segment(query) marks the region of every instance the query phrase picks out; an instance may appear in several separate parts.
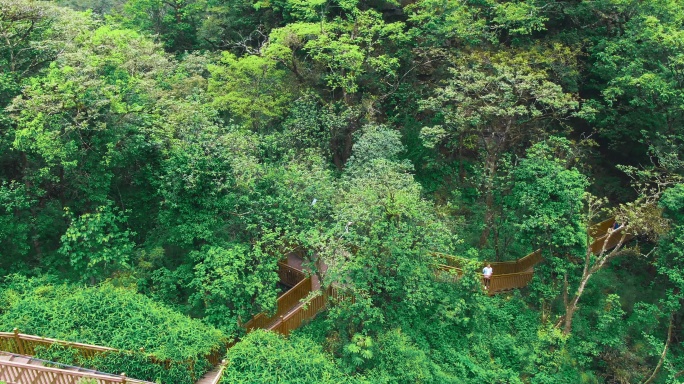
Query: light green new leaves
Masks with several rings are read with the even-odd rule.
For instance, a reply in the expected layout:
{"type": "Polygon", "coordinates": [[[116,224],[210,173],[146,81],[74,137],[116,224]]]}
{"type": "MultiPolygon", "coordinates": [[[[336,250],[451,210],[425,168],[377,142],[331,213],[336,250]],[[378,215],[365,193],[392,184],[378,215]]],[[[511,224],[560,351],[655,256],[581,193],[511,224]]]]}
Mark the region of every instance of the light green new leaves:
{"type": "Polygon", "coordinates": [[[399,65],[398,59],[389,55],[383,45],[389,42],[398,43],[405,40],[402,23],[385,23],[379,13],[370,10],[366,11],[355,11],[350,20],[339,18],[319,23],[292,23],[285,27],[273,30],[269,44],[264,53],[280,61],[291,62],[291,54],[298,49],[303,49],[310,54],[314,61],[325,74],[326,85],[333,90],[340,89],[344,92],[350,94],[358,92],[364,75],[371,74],[383,78],[392,78],[396,76],[399,65]]]}
{"type": "Polygon", "coordinates": [[[97,279],[102,279],[110,276],[114,272],[128,269],[134,245],[130,238],[135,234],[125,228],[127,218],[109,204],[98,208],[95,212],[84,214],[77,218],[73,218],[67,209],[66,214],[70,219],[71,223],[66,232],[61,238],[61,245],[59,253],[70,259],[71,265],[85,282],[88,278],[92,283],[97,279]]]}
{"type": "Polygon", "coordinates": [[[495,139],[485,139],[504,143],[523,138],[552,121],[561,119],[579,106],[574,96],[563,91],[561,86],[551,81],[549,75],[542,65],[534,65],[535,58],[538,54],[534,52],[519,53],[511,52],[503,52],[490,58],[480,57],[469,57],[473,60],[463,60],[450,70],[451,74],[444,87],[438,88],[435,95],[422,102],[422,109],[430,110],[443,117],[444,124],[426,129],[423,133],[426,144],[433,145],[440,142],[448,142],[461,134],[488,137],[494,135],[495,139]]]}
{"type": "Polygon", "coordinates": [[[245,123],[248,127],[255,128],[264,127],[272,120],[282,117],[285,113],[288,103],[292,101],[293,96],[286,72],[276,66],[277,62],[269,58],[255,55],[249,55],[239,58],[228,52],[224,52],[220,64],[207,66],[212,75],[209,81],[209,92],[214,98],[214,105],[220,110],[228,111],[231,117],[234,117],[245,123]]]}

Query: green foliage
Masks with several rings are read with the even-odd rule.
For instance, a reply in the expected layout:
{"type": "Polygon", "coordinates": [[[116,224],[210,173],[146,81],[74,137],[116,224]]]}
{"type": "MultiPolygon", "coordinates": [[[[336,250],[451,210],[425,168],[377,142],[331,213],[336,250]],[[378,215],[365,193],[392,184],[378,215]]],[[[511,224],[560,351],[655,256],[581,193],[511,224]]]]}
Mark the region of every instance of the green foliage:
{"type": "Polygon", "coordinates": [[[288,87],[288,80],[286,72],[276,67],[277,62],[269,58],[253,55],[249,55],[239,58],[228,52],[224,52],[220,63],[207,67],[211,74],[209,85],[209,92],[214,98],[214,105],[220,110],[224,110],[229,112],[228,116],[232,117],[249,127],[256,128],[267,126],[271,119],[279,119],[284,115],[287,104],[292,101],[291,91],[288,87]]]}
{"type": "Polygon", "coordinates": [[[170,361],[167,366],[166,362],[156,360],[146,353],[138,351],[120,351],[97,354],[89,358],[82,356],[77,349],[61,346],[55,344],[48,348],[42,347],[37,347],[35,356],[39,359],[96,370],[101,372],[126,373],[127,377],[154,382],[168,383],[168,382],[188,384],[192,384],[205,372],[211,369],[207,360],[203,359],[196,361],[170,361]]]}
{"type": "MultiPolygon", "coordinates": [[[[0,265],[0,274],[57,275],[49,282],[12,279],[0,298],[1,323],[5,329],[19,325],[22,331],[134,350],[132,355],[114,354],[81,364],[172,383],[188,382],[207,366],[203,355],[223,345],[221,333],[121,287],[136,287],[146,295],[234,334],[254,313],[275,307],[276,260],[295,249],[326,288],[333,283],[353,300],[344,300],[314,322],[311,340],[295,336],[289,341],[260,332],[239,345],[228,369],[232,381],[486,383],[676,382],[684,364],[680,339],[683,291],[682,162],[683,7],[681,1],[421,0],[416,1],[316,0],[58,0],[54,3],[92,12],[76,12],[44,1],[0,0],[0,265]],[[492,297],[482,296],[478,259],[512,260],[540,246],[545,254],[529,290],[492,297]],[[619,207],[620,221],[640,236],[619,254],[640,253],[649,257],[608,260],[585,253],[587,222],[604,203],[619,207]],[[435,275],[434,250],[468,256],[463,278],[435,275]],[[174,359],[168,372],[136,351],[143,345],[147,352],[174,359]],[[69,281],[105,283],[93,288],[69,285],[69,281]],[[635,202],[629,177],[640,183],[635,202]]],[[[68,351],[49,351],[61,359],[75,361],[68,351]]]]}
{"type": "Polygon", "coordinates": [[[47,284],[43,281],[34,279],[28,280],[18,276],[7,282],[2,292],[3,304],[0,325],[5,331],[18,327],[21,332],[64,340],[106,346],[119,349],[136,351],[141,348],[160,359],[169,359],[180,362],[190,359],[199,360],[214,350],[220,349],[227,340],[222,333],[198,320],[190,319],[130,290],[114,287],[108,284],[87,288],[63,284],[57,285],[47,284]]]}
{"type": "Polygon", "coordinates": [[[669,298],[675,306],[674,308],[679,308],[681,304],[676,302],[681,299],[684,286],[684,272],[681,267],[684,260],[684,184],[678,184],[664,192],[659,205],[664,209],[663,216],[669,218],[671,223],[671,228],[669,232],[660,239],[656,264],[659,272],[665,276],[673,286],[674,290],[670,293],[669,298]]]}
{"type": "Polygon", "coordinates": [[[160,34],[167,49],[174,51],[181,51],[191,49],[197,44],[197,30],[199,26],[197,20],[204,10],[206,6],[204,1],[186,0],[168,2],[153,0],[128,0],[125,4],[121,13],[121,20],[126,27],[146,30],[156,34],[160,34]]]}
{"type": "Polygon", "coordinates": [[[206,247],[198,252],[194,252],[190,255],[195,261],[195,277],[191,284],[195,288],[195,292],[189,300],[203,303],[206,320],[211,323],[231,333],[237,333],[238,323],[244,323],[255,314],[273,309],[276,298],[275,285],[278,281],[276,258],[262,253],[256,248],[251,254],[245,246],[239,245],[234,245],[228,248],[216,247],[206,247]]]}
{"type": "Polygon", "coordinates": [[[332,358],[321,350],[319,346],[305,338],[293,338],[287,340],[274,333],[258,330],[249,334],[229,350],[226,357],[229,363],[223,375],[222,383],[243,383],[266,382],[293,383],[351,383],[358,382],[342,374],[336,368],[332,358]]]}
{"type": "Polygon", "coordinates": [[[58,252],[68,258],[76,274],[80,275],[83,280],[89,280],[93,282],[128,268],[134,245],[130,238],[135,234],[124,228],[127,219],[122,213],[112,209],[111,204],[97,208],[94,213],[86,213],[77,218],[73,218],[67,209],[66,214],[70,219],[71,223],[66,232],[62,237],[62,245],[58,252]]]}
{"type": "Polygon", "coordinates": [[[549,141],[536,144],[527,151],[527,158],[521,160],[512,173],[514,185],[509,200],[509,205],[516,218],[525,218],[518,223],[519,235],[534,247],[542,247],[556,257],[564,257],[568,251],[582,255],[586,244],[586,229],[583,220],[583,200],[589,183],[586,177],[576,168],[570,167],[573,160],[571,142],[553,136],[549,141]]]}
{"type": "Polygon", "coordinates": [[[8,261],[20,259],[27,255],[30,249],[28,243],[30,234],[27,209],[31,206],[31,202],[24,186],[19,185],[15,182],[4,184],[0,184],[0,249],[2,249],[2,264],[0,264],[0,268],[6,269],[12,266],[8,261]]]}
{"type": "Polygon", "coordinates": [[[436,382],[433,373],[434,366],[424,351],[413,345],[409,337],[402,333],[399,329],[391,330],[379,336],[375,352],[373,368],[368,373],[369,382],[378,383],[425,383],[436,382]]]}
{"type": "Polygon", "coordinates": [[[424,101],[422,108],[433,111],[442,117],[444,124],[425,128],[423,134],[427,145],[434,145],[445,141],[455,146],[459,136],[465,141],[479,142],[484,140],[484,151],[491,153],[499,153],[506,147],[542,128],[544,123],[561,117],[578,108],[578,103],[571,94],[564,92],[561,86],[553,82],[546,70],[544,60],[534,52],[524,53],[504,52],[488,57],[469,57],[465,60],[460,61],[450,70],[451,76],[444,87],[437,89],[436,95],[424,101]],[[481,138],[476,140],[473,136],[481,138]]]}
{"type": "Polygon", "coordinates": [[[682,75],[681,71],[683,56],[681,48],[684,37],[681,29],[683,5],[678,1],[660,0],[641,4],[626,5],[619,2],[608,2],[596,8],[595,13],[605,12],[622,18],[621,32],[608,30],[607,36],[600,37],[592,48],[592,57],[594,64],[590,71],[601,80],[598,88],[602,97],[597,100],[596,107],[600,112],[596,121],[603,135],[609,138],[612,146],[624,155],[643,157],[648,147],[667,147],[668,140],[681,136],[680,126],[684,115],[672,106],[681,104],[683,95],[681,87],[682,75]]]}

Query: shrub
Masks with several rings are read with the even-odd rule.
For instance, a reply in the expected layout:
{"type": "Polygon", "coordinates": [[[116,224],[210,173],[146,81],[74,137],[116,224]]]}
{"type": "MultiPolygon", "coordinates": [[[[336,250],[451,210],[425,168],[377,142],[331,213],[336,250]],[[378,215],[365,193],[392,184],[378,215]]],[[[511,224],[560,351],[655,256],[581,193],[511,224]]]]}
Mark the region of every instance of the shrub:
{"type": "MultiPolygon", "coordinates": [[[[136,351],[97,356],[89,364],[99,370],[112,373],[125,372],[134,378],[133,372],[149,371],[149,375],[135,377],[141,379],[155,379],[160,377],[159,368],[146,355],[152,355],[159,361],[169,360],[168,371],[178,371],[174,378],[164,382],[182,383],[192,379],[193,373],[198,378],[211,367],[205,356],[225,348],[228,338],[219,331],[199,321],[185,316],[130,290],[114,287],[108,284],[87,288],[70,285],[52,285],[44,279],[30,279],[15,277],[10,279],[0,294],[0,331],[10,331],[16,327],[23,333],[70,341],[106,346],[126,351],[136,351]],[[140,348],[144,348],[144,353],[140,353],[140,348]]],[[[73,363],[73,360],[57,362],[73,363]]],[[[88,365],[80,360],[79,365],[88,365]]]]}
{"type": "Polygon", "coordinates": [[[222,384],[249,383],[296,383],[300,384],[313,383],[319,384],[350,383],[355,381],[347,376],[343,375],[330,356],[324,353],[321,347],[308,339],[300,337],[293,337],[288,340],[274,333],[258,330],[249,334],[239,343],[234,346],[228,351],[227,359],[230,363],[224,372],[222,380],[222,384]]]}
{"type": "Polygon", "coordinates": [[[205,372],[210,368],[208,361],[204,358],[194,362],[188,361],[184,362],[172,361],[167,365],[163,362],[156,361],[146,354],[138,351],[119,351],[102,353],[86,359],[77,349],[59,345],[53,345],[47,348],[37,346],[35,356],[40,359],[71,365],[113,374],[126,373],[127,377],[160,383],[193,384],[205,372]]]}

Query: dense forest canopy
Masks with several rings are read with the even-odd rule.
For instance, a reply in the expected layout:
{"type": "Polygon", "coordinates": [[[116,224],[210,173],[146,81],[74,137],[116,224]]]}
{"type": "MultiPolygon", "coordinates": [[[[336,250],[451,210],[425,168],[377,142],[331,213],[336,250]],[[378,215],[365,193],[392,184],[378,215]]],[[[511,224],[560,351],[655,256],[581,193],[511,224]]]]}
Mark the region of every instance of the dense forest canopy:
{"type": "Polygon", "coordinates": [[[0,0],[0,322],[5,332],[17,326],[38,334],[133,349],[121,339],[137,321],[97,324],[88,313],[114,317],[105,306],[124,305],[131,320],[151,307],[150,327],[170,327],[180,336],[167,343],[153,332],[137,341],[181,360],[215,348],[215,341],[244,336],[242,325],[256,313],[274,310],[279,292],[278,260],[297,249],[324,287],[341,286],[354,299],[333,307],[287,339],[265,332],[253,332],[228,351],[224,382],[515,383],[678,383],[684,379],[684,3],[679,0],[608,0],[586,1],[522,0],[111,0],[0,0]],[[528,288],[488,297],[476,275],[483,261],[512,261],[540,248],[543,258],[528,288]],[[591,224],[613,216],[634,239],[612,250],[591,254],[591,224]],[[455,281],[436,278],[433,251],[466,258],[464,277],[455,281]]]}

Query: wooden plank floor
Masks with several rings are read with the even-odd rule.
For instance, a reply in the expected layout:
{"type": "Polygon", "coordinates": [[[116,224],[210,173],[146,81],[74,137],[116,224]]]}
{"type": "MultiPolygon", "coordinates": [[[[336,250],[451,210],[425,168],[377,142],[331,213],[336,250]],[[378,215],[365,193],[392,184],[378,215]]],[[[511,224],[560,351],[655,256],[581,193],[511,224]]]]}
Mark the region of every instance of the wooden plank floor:
{"type": "Polygon", "coordinates": [[[219,366],[214,367],[211,371],[207,372],[200,380],[195,383],[197,384],[212,384],[214,379],[215,379],[219,372],[221,368],[220,364],[219,366]]]}

